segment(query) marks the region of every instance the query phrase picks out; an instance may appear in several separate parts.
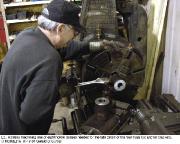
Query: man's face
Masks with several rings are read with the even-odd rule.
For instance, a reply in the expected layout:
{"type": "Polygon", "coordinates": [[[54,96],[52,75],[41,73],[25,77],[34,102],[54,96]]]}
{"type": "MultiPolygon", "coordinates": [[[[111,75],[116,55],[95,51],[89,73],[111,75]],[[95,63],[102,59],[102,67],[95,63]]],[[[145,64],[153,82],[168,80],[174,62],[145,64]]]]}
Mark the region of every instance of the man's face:
{"type": "Polygon", "coordinates": [[[64,24],[62,25],[58,28],[58,32],[56,38],[56,47],[59,48],[65,47],[69,41],[71,41],[77,34],[77,33],[73,27],[74,26],[64,24]]]}

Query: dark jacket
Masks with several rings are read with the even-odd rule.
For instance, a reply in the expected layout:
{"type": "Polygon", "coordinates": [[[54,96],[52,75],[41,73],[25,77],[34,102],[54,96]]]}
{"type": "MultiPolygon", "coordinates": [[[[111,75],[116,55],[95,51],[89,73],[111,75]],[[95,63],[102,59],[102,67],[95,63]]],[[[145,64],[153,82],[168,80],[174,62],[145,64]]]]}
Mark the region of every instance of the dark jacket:
{"type": "Polygon", "coordinates": [[[58,52],[50,43],[46,36],[37,28],[35,29],[29,29],[19,34],[15,41],[13,43],[4,60],[0,76],[0,134],[47,134],[51,123],[52,122],[55,105],[59,99],[59,95],[58,90],[60,82],[60,79],[63,67],[62,63],[62,58],[70,59],[79,52],[87,53],[89,48],[86,48],[82,51],[81,47],[84,45],[79,45],[74,42],[70,43],[70,47],[66,49],[61,49],[62,57],[61,57],[58,52]]]}

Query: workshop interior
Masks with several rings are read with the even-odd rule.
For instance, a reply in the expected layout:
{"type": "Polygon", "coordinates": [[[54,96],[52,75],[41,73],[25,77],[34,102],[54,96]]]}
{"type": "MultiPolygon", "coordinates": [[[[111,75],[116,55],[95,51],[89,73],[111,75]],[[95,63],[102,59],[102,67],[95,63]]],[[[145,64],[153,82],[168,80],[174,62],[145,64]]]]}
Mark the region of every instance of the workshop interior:
{"type": "MultiPolygon", "coordinates": [[[[66,111],[70,111],[70,117],[60,116],[53,119],[52,124],[56,123],[62,133],[49,132],[50,134],[77,135],[180,135],[180,64],[178,58],[180,43],[178,29],[178,24],[180,20],[178,16],[180,7],[180,1],[176,0],[69,0],[81,7],[80,21],[85,29],[75,39],[83,41],[88,37],[94,36],[89,41],[96,43],[104,40],[113,41],[115,44],[120,42],[123,48],[104,49],[100,51],[79,57],[75,60],[71,60],[64,63],[64,68],[61,81],[61,85],[59,89],[62,98],[57,106],[66,107],[66,111]]],[[[3,59],[17,34],[28,27],[37,26],[37,18],[43,7],[47,6],[50,1],[46,0],[1,0],[0,29],[0,63],[3,64],[3,59]]],[[[60,107],[56,113],[61,111],[60,107]]]]}

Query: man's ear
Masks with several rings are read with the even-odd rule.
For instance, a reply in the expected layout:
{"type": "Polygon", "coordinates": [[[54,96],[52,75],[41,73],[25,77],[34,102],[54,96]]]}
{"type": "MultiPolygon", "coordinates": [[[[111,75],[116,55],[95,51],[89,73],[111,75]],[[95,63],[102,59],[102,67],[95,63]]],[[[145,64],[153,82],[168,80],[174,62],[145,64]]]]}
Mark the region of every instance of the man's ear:
{"type": "Polygon", "coordinates": [[[65,27],[65,25],[64,24],[60,24],[58,25],[56,30],[57,34],[61,33],[65,27]]]}

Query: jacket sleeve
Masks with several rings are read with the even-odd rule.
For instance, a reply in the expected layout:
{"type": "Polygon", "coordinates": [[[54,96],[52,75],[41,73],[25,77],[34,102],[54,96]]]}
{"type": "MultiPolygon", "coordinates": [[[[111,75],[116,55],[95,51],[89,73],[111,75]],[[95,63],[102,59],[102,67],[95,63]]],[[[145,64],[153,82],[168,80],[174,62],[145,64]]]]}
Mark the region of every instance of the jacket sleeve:
{"type": "Polygon", "coordinates": [[[21,92],[21,97],[23,97],[20,107],[19,116],[21,121],[28,125],[40,122],[40,121],[50,119],[52,120],[52,117],[54,112],[55,106],[59,99],[59,90],[58,92],[60,76],[59,69],[59,65],[54,63],[53,61],[49,61],[47,62],[41,62],[44,63],[37,66],[36,65],[34,69],[36,69],[25,77],[29,77],[23,86],[21,92]],[[28,82],[31,77],[33,81],[28,82]]]}
{"type": "Polygon", "coordinates": [[[87,42],[76,41],[73,41],[69,42],[67,47],[65,48],[63,48],[59,49],[59,52],[63,60],[77,59],[81,57],[82,55],[86,55],[89,54],[89,43],[87,42]]]}

